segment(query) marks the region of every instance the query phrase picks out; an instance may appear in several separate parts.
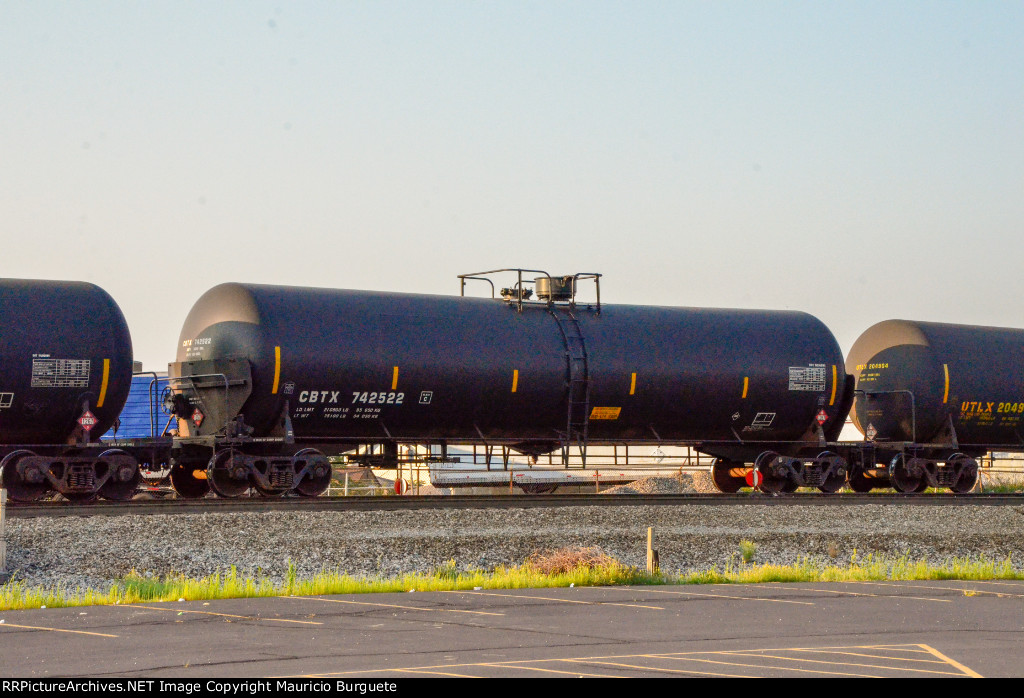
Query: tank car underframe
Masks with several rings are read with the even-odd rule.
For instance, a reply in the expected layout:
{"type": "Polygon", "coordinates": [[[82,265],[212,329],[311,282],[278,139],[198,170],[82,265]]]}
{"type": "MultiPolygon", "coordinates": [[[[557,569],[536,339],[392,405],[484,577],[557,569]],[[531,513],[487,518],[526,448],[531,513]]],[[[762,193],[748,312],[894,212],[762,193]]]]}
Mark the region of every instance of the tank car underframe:
{"type": "MultiPolygon", "coordinates": [[[[670,441],[651,439],[647,440],[609,441],[592,440],[584,446],[626,446],[626,462],[629,447],[639,448],[652,446],[688,447],[717,459],[712,473],[715,484],[722,492],[734,492],[749,484],[748,475],[757,470],[758,488],[769,493],[792,492],[801,487],[816,487],[827,494],[837,492],[845,484],[849,467],[847,459],[829,447],[837,446],[824,441],[811,445],[805,442],[760,442],[670,441]]],[[[400,461],[398,444],[440,448],[443,454],[448,441],[429,441],[411,438],[355,443],[341,439],[330,442],[344,450],[366,450],[349,459],[363,465],[378,468],[397,468],[400,461]]],[[[452,440],[459,444],[485,446],[489,463],[492,453],[500,453],[507,467],[509,453],[516,452],[529,456],[557,450],[552,441],[494,440],[466,439],[452,440]]],[[[323,439],[316,445],[323,447],[323,439]]]]}
{"type": "Polygon", "coordinates": [[[705,445],[706,451],[718,457],[712,468],[713,482],[721,492],[734,493],[746,486],[756,485],[758,489],[771,493],[793,492],[799,487],[816,487],[827,493],[838,491],[846,483],[856,492],[866,492],[876,488],[893,488],[904,494],[920,493],[929,488],[948,489],[955,493],[967,493],[975,487],[979,473],[978,459],[990,450],[1006,450],[1005,445],[960,447],[955,444],[940,444],[835,442],[824,445],[816,457],[809,458],[806,451],[797,455],[781,455],[775,451],[765,450],[755,458],[753,463],[744,462],[736,457],[722,457],[721,449],[705,445]]]}
{"type": "Polygon", "coordinates": [[[967,493],[975,487],[979,474],[978,459],[990,450],[1007,450],[1005,445],[981,445],[961,446],[955,443],[941,444],[919,444],[908,442],[866,442],[848,446],[851,464],[849,478],[851,488],[858,492],[867,492],[874,488],[891,487],[904,494],[920,493],[929,488],[948,489],[955,493],[967,493]]]}
{"type": "Polygon", "coordinates": [[[98,496],[119,501],[130,499],[135,493],[142,479],[137,456],[131,452],[135,449],[113,448],[107,443],[93,443],[82,446],[55,447],[51,445],[30,445],[6,447],[0,453],[0,477],[12,500],[24,502],[34,501],[55,492],[72,501],[87,501],[98,496]]]}
{"type": "Polygon", "coordinates": [[[280,496],[290,492],[300,496],[312,497],[321,494],[330,484],[332,469],[327,455],[315,448],[307,447],[276,438],[229,438],[204,437],[200,438],[176,438],[171,453],[171,483],[180,496],[187,498],[203,497],[210,491],[220,497],[232,498],[241,496],[251,488],[264,496],[280,496]]]}
{"type": "Polygon", "coordinates": [[[713,482],[720,491],[733,494],[745,486],[756,486],[759,490],[773,494],[794,492],[801,487],[815,487],[824,493],[836,493],[845,484],[849,467],[846,459],[834,451],[818,446],[809,453],[794,455],[785,455],[773,450],[765,450],[758,454],[752,463],[718,457],[712,467],[713,482]]]}

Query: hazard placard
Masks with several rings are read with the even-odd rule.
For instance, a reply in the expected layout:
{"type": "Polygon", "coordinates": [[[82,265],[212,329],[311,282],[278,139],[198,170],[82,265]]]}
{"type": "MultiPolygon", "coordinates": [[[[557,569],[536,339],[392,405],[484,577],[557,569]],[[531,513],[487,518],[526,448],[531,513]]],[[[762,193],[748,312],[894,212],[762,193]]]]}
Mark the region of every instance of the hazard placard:
{"type": "Polygon", "coordinates": [[[98,423],[98,419],[87,409],[79,418],[77,421],[80,426],[87,432],[91,431],[94,426],[98,423]]]}
{"type": "Polygon", "coordinates": [[[821,425],[828,421],[829,417],[826,411],[822,408],[817,414],[815,418],[816,422],[821,425]]]}
{"type": "Polygon", "coordinates": [[[191,419],[195,426],[199,428],[204,420],[205,416],[198,408],[193,413],[191,419]]]}

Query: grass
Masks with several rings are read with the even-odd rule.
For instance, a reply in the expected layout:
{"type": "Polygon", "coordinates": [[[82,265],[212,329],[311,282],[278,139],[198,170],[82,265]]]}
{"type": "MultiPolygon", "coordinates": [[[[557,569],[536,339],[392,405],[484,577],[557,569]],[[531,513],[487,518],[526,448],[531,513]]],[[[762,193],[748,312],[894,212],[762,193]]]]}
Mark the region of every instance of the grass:
{"type": "Polygon", "coordinates": [[[741,540],[739,543],[739,548],[741,557],[744,564],[751,564],[756,553],[756,545],[754,542],[747,540],[741,540]]]}
{"type": "Polygon", "coordinates": [[[723,567],[681,575],[650,573],[623,564],[593,548],[575,548],[535,554],[521,565],[489,571],[459,569],[453,559],[426,573],[387,578],[355,577],[335,571],[324,571],[305,579],[299,579],[294,565],[290,565],[283,581],[274,581],[268,577],[240,577],[236,570],[197,579],[173,574],[160,579],[131,574],[105,590],[29,587],[15,579],[0,587],[0,611],[60,607],[262,597],[485,589],[507,589],[582,586],[767,583],[778,582],[841,582],[848,581],[1024,579],[1024,570],[1013,566],[1011,559],[952,559],[938,565],[906,558],[860,557],[856,553],[845,563],[806,558],[793,565],[750,564],[741,547],[741,560],[737,566],[735,557],[723,567]]]}

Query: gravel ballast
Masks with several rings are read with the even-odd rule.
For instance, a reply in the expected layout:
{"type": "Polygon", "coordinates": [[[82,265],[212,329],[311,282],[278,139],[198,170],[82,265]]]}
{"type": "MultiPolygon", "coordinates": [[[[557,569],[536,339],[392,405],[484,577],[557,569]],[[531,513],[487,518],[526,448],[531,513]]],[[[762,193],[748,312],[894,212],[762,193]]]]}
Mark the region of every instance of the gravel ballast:
{"type": "Polygon", "coordinates": [[[755,563],[792,564],[805,557],[847,563],[855,551],[861,559],[869,553],[941,563],[953,557],[1024,560],[1024,506],[902,506],[898,504],[843,506],[700,505],[342,512],[170,515],[112,517],[11,519],[6,522],[7,569],[27,585],[103,588],[132,571],[159,576],[174,572],[197,578],[236,567],[240,575],[263,575],[282,581],[290,561],[304,578],[326,569],[358,576],[391,576],[411,572],[427,572],[453,558],[459,570],[520,564],[535,551],[570,546],[596,546],[625,564],[645,566],[647,528],[652,525],[664,572],[700,571],[739,562],[739,541],[748,539],[756,544],[755,563]]]}

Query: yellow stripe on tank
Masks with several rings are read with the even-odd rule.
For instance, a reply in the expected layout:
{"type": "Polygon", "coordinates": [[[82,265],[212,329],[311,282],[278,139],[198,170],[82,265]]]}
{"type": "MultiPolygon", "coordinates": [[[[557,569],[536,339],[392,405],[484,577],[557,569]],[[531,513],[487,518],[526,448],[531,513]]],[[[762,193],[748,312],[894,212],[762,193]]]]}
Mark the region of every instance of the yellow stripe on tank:
{"type": "Polygon", "coordinates": [[[393,373],[391,389],[393,391],[397,389],[399,372],[399,366],[394,366],[393,369],[393,373]]]}
{"type": "Polygon", "coordinates": [[[829,404],[830,406],[834,405],[836,396],[837,388],[837,366],[832,364],[832,389],[831,396],[829,404]]]}
{"type": "Polygon", "coordinates": [[[511,391],[513,393],[517,392],[518,381],[519,373],[518,369],[514,369],[513,374],[513,379],[511,391]]]}
{"type": "Polygon", "coordinates": [[[278,394],[281,366],[281,346],[275,346],[275,370],[272,388],[272,394],[278,394]]]}
{"type": "Polygon", "coordinates": [[[637,373],[633,372],[631,375],[630,395],[635,395],[636,383],[637,373]]]}
{"type": "Polygon", "coordinates": [[[97,409],[103,407],[108,386],[110,367],[110,359],[103,359],[103,370],[101,386],[99,396],[96,405],[97,409]]]}
{"type": "Polygon", "coordinates": [[[745,376],[743,382],[743,389],[741,398],[744,399],[747,397],[749,384],[749,377],[745,376]]]}
{"type": "Polygon", "coordinates": [[[949,392],[950,379],[949,374],[948,363],[943,365],[944,370],[945,382],[945,386],[943,400],[943,404],[946,404],[948,400],[949,392]]]}

